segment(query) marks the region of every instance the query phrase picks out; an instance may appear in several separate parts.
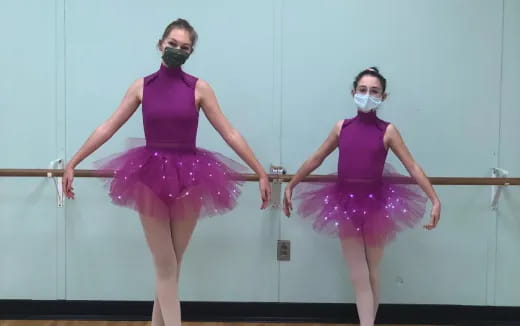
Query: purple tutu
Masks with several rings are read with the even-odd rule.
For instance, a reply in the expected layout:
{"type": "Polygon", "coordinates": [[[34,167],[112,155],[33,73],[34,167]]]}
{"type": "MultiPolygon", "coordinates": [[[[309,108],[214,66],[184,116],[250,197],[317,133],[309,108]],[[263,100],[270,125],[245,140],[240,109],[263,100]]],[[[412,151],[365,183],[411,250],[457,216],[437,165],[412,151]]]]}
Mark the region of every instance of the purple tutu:
{"type": "MultiPolygon", "coordinates": [[[[244,166],[220,154],[198,148],[178,146],[159,147],[149,146],[136,146],[123,153],[117,154],[94,163],[98,169],[116,171],[112,180],[108,179],[106,185],[109,189],[109,194],[114,204],[131,208],[135,210],[142,215],[160,218],[171,218],[175,219],[196,216],[200,217],[211,216],[228,212],[235,206],[243,181],[240,181],[239,174],[248,171],[244,166]]],[[[134,139],[133,145],[137,144],[134,139]]]]}
{"type": "Polygon", "coordinates": [[[351,183],[345,181],[327,182],[312,182],[299,184],[295,189],[295,200],[298,204],[297,212],[305,219],[311,220],[316,231],[344,238],[356,238],[371,246],[382,246],[394,239],[397,233],[407,227],[414,227],[424,215],[427,199],[418,185],[396,184],[385,181],[385,177],[402,177],[389,164],[385,164],[383,178],[377,182],[351,183]]]}

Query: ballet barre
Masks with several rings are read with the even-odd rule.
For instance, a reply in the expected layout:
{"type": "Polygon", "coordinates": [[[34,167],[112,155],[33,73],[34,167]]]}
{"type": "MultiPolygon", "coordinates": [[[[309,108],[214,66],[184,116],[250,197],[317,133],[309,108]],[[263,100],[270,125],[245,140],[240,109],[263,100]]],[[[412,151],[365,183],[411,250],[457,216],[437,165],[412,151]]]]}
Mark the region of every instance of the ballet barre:
{"type": "MultiPolygon", "coordinates": [[[[496,177],[429,177],[430,182],[434,185],[478,186],[520,186],[520,178],[496,177]]],[[[0,169],[0,177],[63,177],[64,169],[0,169]]],[[[106,171],[82,169],[78,169],[74,171],[74,177],[89,178],[108,178],[113,177],[115,173],[112,171],[106,171]]],[[[333,175],[309,175],[301,182],[330,182],[338,179],[333,175]]],[[[409,177],[384,177],[384,179],[390,183],[403,184],[415,184],[414,178],[409,177]]],[[[289,182],[294,176],[290,174],[269,174],[269,181],[289,182]]],[[[250,182],[258,181],[259,177],[255,174],[240,174],[237,178],[240,180],[250,182]]],[[[352,179],[348,182],[359,183],[370,182],[369,180],[361,179],[352,179]]]]}
{"type": "MultiPolygon", "coordinates": [[[[508,171],[498,168],[491,168],[491,177],[429,177],[430,182],[434,185],[445,186],[491,186],[491,202],[490,206],[495,211],[498,207],[498,202],[504,186],[520,186],[520,178],[508,178],[508,171]]],[[[49,167],[58,167],[60,168],[38,169],[0,169],[0,177],[46,177],[53,180],[56,190],[57,207],[63,207],[64,203],[64,199],[61,179],[64,173],[62,160],[51,161],[49,167]]],[[[281,189],[281,183],[288,182],[295,176],[290,174],[285,174],[285,169],[278,167],[271,167],[271,172],[268,176],[273,185],[272,189],[273,207],[278,209],[281,205],[282,192],[281,189]]],[[[86,169],[76,169],[74,172],[74,178],[112,178],[117,172],[113,171],[91,170],[86,169]]],[[[332,182],[338,179],[333,175],[309,175],[301,181],[304,182],[332,182]]],[[[413,178],[404,176],[402,177],[382,177],[385,182],[396,184],[417,184],[413,178]]],[[[236,179],[247,182],[252,182],[260,180],[257,174],[239,174],[236,179]]],[[[349,182],[354,183],[361,183],[372,182],[372,180],[360,179],[350,179],[349,182]]]]}

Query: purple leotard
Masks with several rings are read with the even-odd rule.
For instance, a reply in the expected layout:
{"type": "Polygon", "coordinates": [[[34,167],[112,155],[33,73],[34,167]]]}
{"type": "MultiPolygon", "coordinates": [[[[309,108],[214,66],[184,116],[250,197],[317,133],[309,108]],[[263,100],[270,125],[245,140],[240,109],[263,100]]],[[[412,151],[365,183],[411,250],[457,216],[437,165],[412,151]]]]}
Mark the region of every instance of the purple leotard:
{"type": "Polygon", "coordinates": [[[132,208],[143,215],[161,218],[176,218],[210,216],[227,212],[235,206],[242,182],[238,181],[237,174],[248,170],[236,162],[219,154],[195,147],[199,115],[195,100],[195,87],[197,78],[183,72],[181,68],[168,68],[161,64],[159,71],[144,78],[142,113],[146,143],[97,162],[98,169],[117,171],[115,177],[107,183],[109,187],[109,194],[115,204],[132,208]]]}
{"type": "Polygon", "coordinates": [[[405,227],[413,227],[423,216],[425,211],[426,197],[417,185],[390,184],[383,176],[398,176],[389,164],[385,164],[388,151],[383,140],[389,122],[381,121],[373,111],[368,113],[358,112],[357,116],[351,119],[344,120],[338,140],[339,153],[337,182],[303,183],[295,187],[295,199],[298,205],[298,212],[302,217],[312,220],[315,230],[344,238],[349,237],[361,240],[370,245],[377,246],[383,245],[395,238],[395,235],[405,227]]]}

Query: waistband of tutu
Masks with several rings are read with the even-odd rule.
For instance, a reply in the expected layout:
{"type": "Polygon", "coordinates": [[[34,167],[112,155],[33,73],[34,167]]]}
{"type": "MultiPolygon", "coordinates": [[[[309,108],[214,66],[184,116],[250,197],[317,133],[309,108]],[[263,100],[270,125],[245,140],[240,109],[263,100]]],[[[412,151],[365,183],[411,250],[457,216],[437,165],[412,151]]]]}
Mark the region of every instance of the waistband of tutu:
{"type": "Polygon", "coordinates": [[[146,143],[146,147],[150,148],[165,149],[169,149],[186,150],[190,151],[191,150],[195,150],[196,148],[195,144],[180,143],[170,142],[155,142],[147,141],[146,143]]]}
{"type": "Polygon", "coordinates": [[[351,185],[370,185],[379,184],[383,183],[383,179],[382,177],[374,178],[356,178],[342,177],[337,179],[340,184],[351,185]]]}

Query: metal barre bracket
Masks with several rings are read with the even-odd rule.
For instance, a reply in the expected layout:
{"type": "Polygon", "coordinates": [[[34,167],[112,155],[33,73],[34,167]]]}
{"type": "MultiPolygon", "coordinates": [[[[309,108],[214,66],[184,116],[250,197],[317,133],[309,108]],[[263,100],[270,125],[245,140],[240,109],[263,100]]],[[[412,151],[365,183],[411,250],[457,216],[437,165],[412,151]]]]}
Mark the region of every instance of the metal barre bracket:
{"type": "MultiPolygon", "coordinates": [[[[501,193],[504,187],[509,185],[510,184],[506,183],[503,185],[493,185],[491,191],[491,206],[492,210],[497,210],[498,208],[498,204],[501,193]]],[[[503,178],[507,177],[509,173],[507,170],[499,168],[492,168],[491,171],[491,176],[494,178],[503,178]]]]}
{"type": "MultiPolygon", "coordinates": [[[[61,176],[57,177],[52,174],[52,172],[48,171],[47,174],[47,178],[52,178],[56,191],[56,196],[57,206],[58,208],[62,208],[64,204],[64,195],[62,187],[62,178],[61,176]]],[[[49,163],[49,169],[63,169],[64,164],[63,159],[59,158],[59,159],[54,160],[49,163]]]]}
{"type": "Polygon", "coordinates": [[[270,170],[270,174],[274,175],[272,183],[271,197],[272,201],[272,208],[276,208],[277,209],[281,207],[281,199],[282,197],[281,186],[283,182],[281,176],[286,174],[286,170],[281,166],[277,166],[271,165],[270,170]]]}

